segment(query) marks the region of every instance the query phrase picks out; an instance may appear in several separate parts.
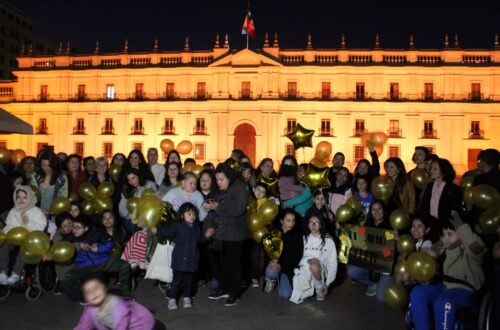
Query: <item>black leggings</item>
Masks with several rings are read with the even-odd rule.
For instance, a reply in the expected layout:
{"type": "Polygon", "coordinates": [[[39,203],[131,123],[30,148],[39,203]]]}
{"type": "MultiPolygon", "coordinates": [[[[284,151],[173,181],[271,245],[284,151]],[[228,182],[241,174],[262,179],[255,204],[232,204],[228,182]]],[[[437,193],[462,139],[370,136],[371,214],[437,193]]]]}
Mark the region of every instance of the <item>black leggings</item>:
{"type": "Polygon", "coordinates": [[[241,283],[242,273],[242,253],[244,241],[223,241],[223,249],[220,255],[221,266],[220,279],[220,288],[234,297],[238,297],[241,283]]]}
{"type": "Polygon", "coordinates": [[[173,278],[170,290],[167,297],[176,299],[182,286],[183,292],[183,296],[189,298],[191,297],[192,293],[192,288],[194,277],[195,272],[188,272],[173,270],[173,278]]]}

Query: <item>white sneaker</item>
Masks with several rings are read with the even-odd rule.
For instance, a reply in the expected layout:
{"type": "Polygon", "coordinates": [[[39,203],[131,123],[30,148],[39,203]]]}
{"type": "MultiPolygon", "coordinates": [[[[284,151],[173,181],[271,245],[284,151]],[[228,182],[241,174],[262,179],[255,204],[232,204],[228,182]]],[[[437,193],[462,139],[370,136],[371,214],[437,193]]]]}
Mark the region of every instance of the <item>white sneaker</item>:
{"type": "Polygon", "coordinates": [[[322,291],[318,290],[316,292],[316,300],[319,301],[325,301],[325,297],[322,291]]]}
{"type": "Polygon", "coordinates": [[[12,286],[16,284],[20,279],[20,276],[18,274],[12,273],[10,277],[7,280],[7,285],[12,286]]]}
{"type": "Polygon", "coordinates": [[[2,272],[1,274],[0,272],[0,285],[7,285],[7,282],[8,278],[6,274],[7,273],[2,272]]]}
{"type": "Polygon", "coordinates": [[[183,300],[183,308],[192,308],[192,301],[190,297],[184,297],[183,300]]]}
{"type": "Polygon", "coordinates": [[[272,292],[276,284],[276,280],[267,279],[266,277],[265,283],[265,287],[264,291],[267,293],[268,293],[272,292]]]}
{"type": "Polygon", "coordinates": [[[256,288],[257,288],[261,285],[260,284],[258,279],[252,279],[251,282],[251,287],[256,288]]]}
{"type": "Polygon", "coordinates": [[[168,300],[168,304],[167,306],[168,310],[176,310],[178,309],[176,299],[172,298],[169,298],[168,300]]]}

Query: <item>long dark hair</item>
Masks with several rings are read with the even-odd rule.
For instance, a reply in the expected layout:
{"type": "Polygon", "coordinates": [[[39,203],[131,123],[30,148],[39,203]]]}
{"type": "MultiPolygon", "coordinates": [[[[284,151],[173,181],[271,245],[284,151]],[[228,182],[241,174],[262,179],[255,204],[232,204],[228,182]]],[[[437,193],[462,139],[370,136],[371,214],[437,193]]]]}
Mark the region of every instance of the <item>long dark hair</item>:
{"type": "Polygon", "coordinates": [[[139,186],[144,186],[146,183],[146,179],[140,175],[140,171],[134,168],[129,168],[124,171],[124,175],[123,176],[124,180],[123,187],[123,194],[127,199],[133,197],[136,190],[136,188],[131,186],[128,181],[128,175],[133,174],[137,176],[139,181],[139,186]]]}
{"type": "Polygon", "coordinates": [[[206,174],[207,175],[210,177],[211,181],[210,193],[206,197],[210,196],[214,194],[217,188],[215,176],[214,171],[209,169],[205,169],[201,171],[199,177],[197,181],[197,190],[201,192],[203,194],[202,189],[201,191],[200,181],[201,177],[206,174]]]}
{"type": "MultiPolygon", "coordinates": [[[[58,159],[54,153],[50,152],[45,152],[40,155],[39,159],[39,163],[42,164],[42,161],[47,160],[49,163],[49,165],[52,170],[52,174],[50,182],[50,185],[54,185],[59,177],[60,173],[61,175],[61,170],[60,163],[58,159]]],[[[40,168],[37,173],[38,173],[40,180],[40,182],[43,182],[46,176],[45,172],[43,170],[40,166],[40,168]]]]}
{"type": "Polygon", "coordinates": [[[378,204],[382,206],[383,212],[383,222],[387,221],[388,217],[387,210],[385,206],[383,201],[379,199],[374,199],[370,205],[365,224],[366,226],[370,226],[373,227],[374,225],[374,219],[372,215],[372,209],[375,204],[378,204]]]}
{"type": "Polygon", "coordinates": [[[454,178],[455,180],[456,173],[451,163],[446,159],[442,158],[438,158],[438,159],[433,161],[432,163],[436,163],[438,165],[443,176],[443,181],[447,183],[453,183],[454,178]]]}
{"type": "Polygon", "coordinates": [[[178,151],[174,149],[170,151],[169,152],[166,158],[165,164],[170,163],[170,160],[169,159],[171,154],[176,154],[178,156],[179,160],[179,165],[183,166],[182,165],[182,162],[181,157],[178,151]]]}
{"type": "Polygon", "coordinates": [[[228,165],[224,163],[221,163],[216,167],[215,174],[222,173],[224,174],[229,181],[229,185],[232,185],[236,179],[237,177],[235,173],[232,168],[228,165]]]}
{"type": "MultiPolygon", "coordinates": [[[[272,159],[270,158],[265,158],[263,159],[262,159],[258,166],[257,166],[255,171],[256,177],[258,177],[260,176],[262,171],[261,170],[261,166],[266,162],[271,162],[274,166],[274,163],[272,159]]],[[[270,178],[271,177],[272,178],[276,177],[276,173],[273,168],[270,178]]]]}
{"type": "Polygon", "coordinates": [[[392,163],[397,167],[399,171],[397,177],[395,181],[395,186],[397,191],[399,192],[401,191],[408,180],[405,166],[402,160],[398,157],[391,157],[384,162],[384,168],[386,167],[388,163],[392,163]]]}
{"type": "Polygon", "coordinates": [[[127,159],[126,155],[122,153],[117,153],[115,154],[114,154],[111,160],[111,163],[109,164],[113,165],[115,163],[115,159],[119,156],[123,156],[122,157],[124,160],[124,164],[126,163],[127,159]]]}
{"type": "Polygon", "coordinates": [[[27,156],[23,158],[17,166],[17,170],[23,177],[23,183],[29,184],[29,180],[30,179],[26,178],[26,174],[24,170],[24,166],[26,161],[28,160],[32,160],[34,164],[34,173],[36,173],[39,169],[39,165],[38,161],[35,157],[31,156],[27,156]]]}
{"type": "Polygon", "coordinates": [[[292,177],[296,183],[298,179],[297,176],[298,165],[297,161],[295,157],[291,155],[287,155],[283,157],[279,171],[278,176],[280,177],[284,176],[285,177],[292,177]],[[287,165],[288,161],[292,161],[292,165],[287,165]]]}
{"type": "Polygon", "coordinates": [[[315,218],[319,220],[320,225],[320,229],[319,231],[322,242],[320,246],[321,247],[323,247],[326,241],[326,237],[328,236],[325,223],[324,222],[321,218],[314,215],[308,218],[307,221],[308,224],[305,230],[305,237],[306,243],[311,232],[309,228],[309,223],[312,218],[315,218]]]}
{"type": "Polygon", "coordinates": [[[101,220],[101,224],[104,229],[103,221],[104,217],[104,214],[109,213],[113,217],[113,221],[112,236],[113,241],[117,242],[121,245],[125,242],[126,238],[126,236],[125,232],[121,226],[120,225],[116,215],[113,211],[112,211],[107,210],[102,213],[101,220]]]}
{"type": "Polygon", "coordinates": [[[167,187],[172,185],[170,178],[168,174],[168,170],[171,165],[173,165],[177,167],[178,171],[177,180],[178,182],[182,180],[182,175],[181,166],[179,163],[173,162],[171,162],[165,165],[166,172],[164,176],[163,185],[167,186],[167,187]]]}

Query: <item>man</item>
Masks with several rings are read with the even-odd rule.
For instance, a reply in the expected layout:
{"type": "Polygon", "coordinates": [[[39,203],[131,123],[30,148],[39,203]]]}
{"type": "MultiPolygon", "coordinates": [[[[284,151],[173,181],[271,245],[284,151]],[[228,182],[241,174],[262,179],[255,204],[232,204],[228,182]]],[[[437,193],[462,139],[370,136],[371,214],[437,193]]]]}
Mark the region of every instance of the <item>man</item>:
{"type": "Polygon", "coordinates": [[[148,163],[155,179],[156,185],[160,186],[164,179],[165,174],[166,170],[164,165],[160,164],[158,164],[158,150],[155,148],[149,148],[147,153],[147,157],[148,163]]]}
{"type": "MultiPolygon", "coordinates": [[[[332,160],[332,167],[329,169],[328,174],[328,179],[331,184],[334,185],[336,181],[336,175],[338,171],[344,167],[345,159],[345,155],[341,152],[336,152],[333,157],[332,160]]],[[[349,172],[348,177],[348,183],[352,182],[352,176],[349,172]]]]}

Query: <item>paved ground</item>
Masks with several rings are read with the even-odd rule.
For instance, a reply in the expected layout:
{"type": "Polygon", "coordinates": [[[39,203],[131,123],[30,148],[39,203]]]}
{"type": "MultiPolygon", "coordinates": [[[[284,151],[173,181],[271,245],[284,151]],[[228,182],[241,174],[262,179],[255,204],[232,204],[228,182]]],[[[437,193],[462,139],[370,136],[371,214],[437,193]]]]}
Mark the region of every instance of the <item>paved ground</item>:
{"type": "MultiPolygon", "coordinates": [[[[346,281],[340,286],[334,289],[325,302],[321,303],[312,298],[300,305],[280,300],[276,292],[266,294],[257,289],[248,289],[235,307],[224,307],[223,300],[210,302],[207,298],[207,289],[201,289],[193,303],[194,307],[188,310],[167,311],[165,298],[152,281],[147,280],[140,283],[140,287],[135,294],[136,300],[155,312],[156,318],[162,321],[168,329],[235,329],[242,330],[273,329],[327,329],[332,328],[344,330],[357,329],[403,329],[403,314],[383,304],[377,303],[374,297],[364,296],[365,289],[359,285],[353,285],[346,281]]],[[[15,293],[5,300],[0,302],[0,329],[24,330],[35,329],[41,330],[70,329],[77,323],[83,307],[67,300],[64,296],[55,296],[49,292],[43,294],[38,301],[28,303],[23,294],[15,293]]]]}

